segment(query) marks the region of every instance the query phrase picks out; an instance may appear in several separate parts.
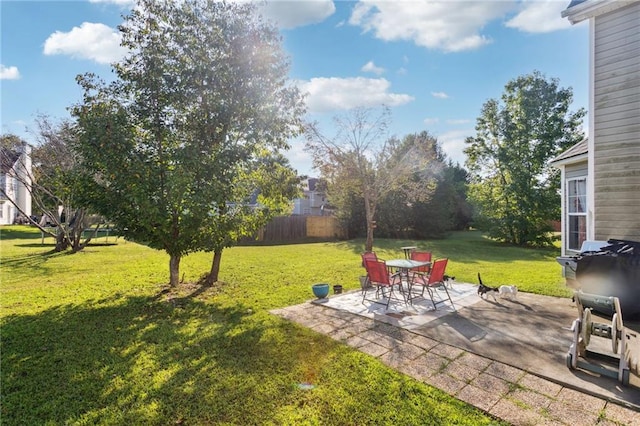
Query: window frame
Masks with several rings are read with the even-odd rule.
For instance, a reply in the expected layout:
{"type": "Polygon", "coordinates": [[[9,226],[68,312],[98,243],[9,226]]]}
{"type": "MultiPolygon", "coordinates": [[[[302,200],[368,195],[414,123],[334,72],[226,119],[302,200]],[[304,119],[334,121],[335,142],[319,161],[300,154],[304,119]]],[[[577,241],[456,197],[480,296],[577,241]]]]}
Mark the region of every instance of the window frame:
{"type": "Polygon", "coordinates": [[[588,180],[586,175],[576,176],[565,179],[566,188],[565,195],[566,208],[565,214],[566,226],[564,232],[565,250],[570,251],[579,252],[582,244],[587,238],[587,231],[588,193],[588,180]],[[576,192],[581,187],[576,187],[575,194],[572,194],[571,189],[572,184],[576,184],[581,180],[583,183],[583,193],[576,192]],[[581,211],[572,211],[572,201],[577,201],[581,211]],[[578,220],[577,226],[578,228],[577,232],[573,230],[572,219],[578,220]],[[571,233],[577,233],[576,245],[572,246],[573,239],[571,233]],[[580,218],[582,218],[582,227],[580,224],[580,218]]]}

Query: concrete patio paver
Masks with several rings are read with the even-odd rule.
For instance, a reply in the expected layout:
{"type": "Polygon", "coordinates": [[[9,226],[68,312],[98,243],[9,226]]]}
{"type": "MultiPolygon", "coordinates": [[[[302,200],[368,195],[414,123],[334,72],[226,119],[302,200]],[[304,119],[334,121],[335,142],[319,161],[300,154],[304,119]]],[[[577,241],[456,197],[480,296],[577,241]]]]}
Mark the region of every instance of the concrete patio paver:
{"type": "Polygon", "coordinates": [[[367,354],[377,358],[386,365],[425,383],[438,388],[453,396],[513,425],[640,425],[640,411],[633,404],[627,405],[589,394],[547,379],[518,368],[416,332],[417,328],[425,325],[423,320],[412,318],[402,323],[397,318],[375,315],[371,318],[333,308],[325,303],[308,303],[271,311],[275,314],[329,336],[367,354]]]}

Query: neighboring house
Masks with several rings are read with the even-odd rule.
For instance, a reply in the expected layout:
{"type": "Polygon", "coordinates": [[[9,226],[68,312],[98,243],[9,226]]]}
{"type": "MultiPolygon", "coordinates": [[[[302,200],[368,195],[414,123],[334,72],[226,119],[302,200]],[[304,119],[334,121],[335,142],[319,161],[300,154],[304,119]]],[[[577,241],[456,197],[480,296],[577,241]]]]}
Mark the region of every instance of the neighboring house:
{"type": "Polygon", "coordinates": [[[23,211],[25,216],[31,216],[32,211],[31,204],[31,195],[29,189],[31,181],[31,171],[32,163],[30,154],[31,150],[29,145],[24,142],[19,149],[14,151],[4,148],[0,148],[0,225],[9,224],[13,224],[20,214],[14,203],[23,211]]]}
{"type": "Polygon", "coordinates": [[[552,163],[562,170],[562,255],[576,254],[584,240],[597,240],[620,239],[640,241],[640,0],[628,1],[596,0],[573,0],[562,14],[573,24],[589,19],[590,29],[590,54],[589,137],[558,156],[552,163]]]}
{"type": "Polygon", "coordinates": [[[319,179],[315,178],[309,178],[302,182],[303,186],[303,197],[301,198],[294,199],[294,204],[293,215],[299,215],[318,216],[327,215],[328,213],[327,207],[328,207],[324,191],[319,191],[319,179]]]}

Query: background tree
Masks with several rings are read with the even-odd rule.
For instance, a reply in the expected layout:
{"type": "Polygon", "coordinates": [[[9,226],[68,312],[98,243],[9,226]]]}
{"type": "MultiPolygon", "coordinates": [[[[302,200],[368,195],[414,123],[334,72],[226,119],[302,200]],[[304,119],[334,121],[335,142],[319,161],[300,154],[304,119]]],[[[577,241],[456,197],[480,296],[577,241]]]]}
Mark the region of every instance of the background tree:
{"type": "MultiPolygon", "coordinates": [[[[36,142],[31,152],[32,163],[31,174],[25,177],[22,182],[31,196],[33,210],[39,213],[44,220],[38,220],[34,217],[28,217],[24,212],[20,212],[33,225],[38,227],[42,232],[56,239],[55,251],[63,251],[70,248],[75,252],[84,249],[100,229],[100,218],[80,206],[78,199],[80,188],[76,185],[75,174],[77,173],[78,161],[71,148],[75,136],[74,124],[67,120],[55,124],[48,116],[39,116],[34,123],[36,127],[33,132],[36,142]],[[85,235],[84,230],[96,224],[93,232],[85,235]],[[53,231],[46,224],[54,225],[53,231]]],[[[25,143],[16,135],[2,136],[3,145],[12,146],[25,143]]]]}
{"type": "Polygon", "coordinates": [[[452,216],[452,230],[465,230],[469,228],[472,222],[472,209],[468,199],[469,174],[467,170],[458,164],[449,160],[444,171],[444,185],[438,186],[438,190],[448,195],[451,199],[450,203],[452,216]]]}
{"type": "Polygon", "coordinates": [[[569,112],[569,108],[573,97],[571,88],[560,88],[557,79],[547,79],[536,71],[508,82],[500,101],[492,98],[484,104],[476,126],[476,136],[467,138],[465,152],[468,157],[466,164],[472,176],[470,194],[475,203],[479,217],[478,225],[489,232],[490,236],[519,245],[549,243],[550,221],[558,218],[560,202],[558,193],[559,185],[558,172],[549,165],[549,160],[584,137],[580,127],[586,111],[569,112]]]}
{"type": "Polygon", "coordinates": [[[218,280],[221,258],[223,249],[235,245],[241,237],[253,236],[257,230],[266,225],[274,216],[291,212],[291,200],[300,195],[299,186],[300,180],[295,171],[290,166],[288,159],[281,154],[265,152],[263,156],[256,156],[252,163],[236,181],[227,198],[236,202],[222,201],[217,208],[219,214],[211,216],[211,221],[204,226],[200,236],[203,242],[205,250],[214,252],[211,269],[204,280],[205,284],[210,285],[218,280]]]}
{"type": "Polygon", "coordinates": [[[376,212],[379,202],[387,195],[395,192],[404,194],[408,201],[419,200],[426,196],[425,183],[429,180],[420,178],[428,176],[428,168],[432,158],[420,143],[403,144],[396,139],[386,137],[390,118],[390,110],[384,106],[378,115],[372,108],[358,108],[334,119],[337,131],[334,137],[327,137],[320,131],[317,124],[311,124],[306,129],[307,144],[306,149],[312,154],[314,165],[328,182],[328,197],[339,210],[344,210],[347,206],[349,197],[355,197],[363,201],[366,227],[365,251],[371,251],[373,247],[373,237],[376,224],[376,212]]]}
{"type": "Polygon", "coordinates": [[[178,285],[180,258],[193,251],[215,250],[208,282],[216,281],[222,249],[233,243],[234,238],[277,212],[283,195],[291,192],[289,187],[268,186],[269,179],[257,180],[257,163],[288,147],[286,141],[298,131],[304,106],[297,90],[287,85],[288,64],[276,29],[260,21],[253,5],[209,0],[163,1],[140,0],[120,28],[124,45],[132,52],[122,62],[113,65],[118,79],[108,87],[89,74],[78,79],[85,91],[83,102],[73,109],[83,131],[78,148],[88,171],[83,182],[92,188],[86,201],[127,231],[128,237],[169,253],[170,285],[178,285]],[[259,191],[263,208],[242,209],[251,191],[259,191]]]}
{"type": "Polygon", "coordinates": [[[25,141],[17,135],[8,133],[9,134],[4,134],[0,135],[0,148],[2,148],[11,151],[16,151],[20,149],[22,145],[25,141]]]}
{"type": "MultiPolygon", "coordinates": [[[[76,132],[74,124],[68,120],[64,120],[58,123],[53,123],[49,117],[41,116],[36,121],[37,130],[35,132],[37,143],[32,152],[33,168],[32,203],[55,227],[56,251],[61,251],[70,247],[74,252],[81,250],[89,244],[91,240],[98,232],[102,224],[102,218],[82,206],[80,202],[82,189],[78,184],[76,177],[78,173],[79,163],[77,154],[71,149],[76,138],[76,132]],[[93,232],[85,234],[84,230],[93,227],[93,232]]],[[[38,225],[41,229],[42,220],[38,225]]]]}
{"type": "Polygon", "coordinates": [[[467,173],[463,168],[448,161],[437,140],[427,132],[414,133],[404,137],[399,150],[402,151],[402,145],[408,148],[419,146],[426,157],[430,159],[428,168],[415,175],[414,179],[421,184],[422,197],[409,199],[406,193],[401,191],[389,193],[379,204],[379,225],[377,229],[379,235],[395,238],[444,238],[451,230],[464,229],[468,226],[470,219],[470,209],[466,200],[467,184],[467,173]]]}

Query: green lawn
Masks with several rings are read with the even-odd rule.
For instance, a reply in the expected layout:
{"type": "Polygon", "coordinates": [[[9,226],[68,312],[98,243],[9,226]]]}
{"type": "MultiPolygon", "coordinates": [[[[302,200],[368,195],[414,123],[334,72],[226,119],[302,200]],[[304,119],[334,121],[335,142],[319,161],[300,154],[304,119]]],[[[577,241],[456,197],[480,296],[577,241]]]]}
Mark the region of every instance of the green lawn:
{"type": "MultiPolygon", "coordinates": [[[[220,278],[225,283],[206,290],[188,284],[179,292],[167,292],[168,257],[162,253],[127,241],[99,238],[96,244],[77,254],[51,253],[53,242],[49,237],[42,246],[39,232],[30,227],[0,227],[1,282],[1,424],[348,424],[496,424],[491,417],[430,387],[391,370],[372,357],[268,313],[270,309],[292,305],[313,298],[310,285],[316,282],[341,283],[347,290],[359,287],[361,241],[274,246],[233,247],[223,253],[220,278]],[[313,390],[299,389],[298,383],[314,383],[313,390]]],[[[475,282],[478,271],[489,284],[517,284],[521,291],[568,296],[555,257],[560,250],[524,250],[498,244],[470,231],[441,241],[375,240],[375,250],[385,259],[402,257],[399,247],[410,244],[433,250],[436,257],[449,257],[448,273],[460,281],[475,282]]],[[[210,268],[211,254],[197,253],[182,260],[181,270],[185,283],[194,282],[210,268]]]]}

